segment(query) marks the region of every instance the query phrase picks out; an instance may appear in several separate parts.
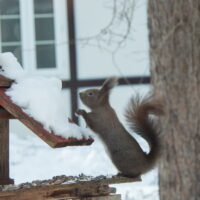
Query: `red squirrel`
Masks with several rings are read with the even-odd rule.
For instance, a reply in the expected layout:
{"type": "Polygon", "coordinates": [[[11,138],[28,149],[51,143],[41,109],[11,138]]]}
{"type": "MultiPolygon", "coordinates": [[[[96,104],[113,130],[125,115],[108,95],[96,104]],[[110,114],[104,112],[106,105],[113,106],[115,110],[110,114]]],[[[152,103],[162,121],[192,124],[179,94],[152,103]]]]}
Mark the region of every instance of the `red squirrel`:
{"type": "Polygon", "coordinates": [[[77,114],[82,116],[86,122],[87,126],[91,129],[98,135],[105,145],[107,149],[109,155],[114,165],[115,165],[119,172],[118,174],[128,177],[137,177],[147,172],[152,169],[155,165],[158,158],[160,154],[161,148],[161,142],[154,124],[154,118],[150,118],[149,114],[159,115],[162,114],[162,109],[161,105],[150,97],[141,98],[138,96],[132,98],[126,110],[125,116],[129,124],[131,129],[144,138],[148,143],[150,147],[150,151],[148,154],[143,151],[140,146],[134,138],[134,137],[130,135],[119,120],[114,109],[110,106],[109,99],[110,90],[118,84],[118,80],[116,77],[112,77],[105,80],[105,81],[100,89],[89,89],[79,93],[82,102],[92,110],[88,113],[84,110],[78,110],[77,114]]]}

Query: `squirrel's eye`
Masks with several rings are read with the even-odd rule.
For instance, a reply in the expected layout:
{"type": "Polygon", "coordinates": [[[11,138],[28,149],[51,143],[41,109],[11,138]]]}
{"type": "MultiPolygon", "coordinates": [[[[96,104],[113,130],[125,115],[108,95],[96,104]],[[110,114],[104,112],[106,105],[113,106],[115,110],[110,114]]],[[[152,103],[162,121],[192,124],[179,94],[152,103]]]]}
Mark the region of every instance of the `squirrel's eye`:
{"type": "Polygon", "coordinates": [[[94,94],[92,92],[88,92],[88,96],[92,96],[94,94]]]}

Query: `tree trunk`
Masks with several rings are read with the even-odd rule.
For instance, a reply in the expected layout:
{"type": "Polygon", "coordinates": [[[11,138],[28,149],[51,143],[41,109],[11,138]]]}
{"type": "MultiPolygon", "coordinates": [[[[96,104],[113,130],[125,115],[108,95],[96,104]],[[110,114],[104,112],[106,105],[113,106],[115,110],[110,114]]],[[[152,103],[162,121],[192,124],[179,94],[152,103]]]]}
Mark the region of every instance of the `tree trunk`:
{"type": "Polygon", "coordinates": [[[155,95],[163,97],[163,101],[165,108],[165,115],[160,121],[162,132],[161,136],[163,140],[163,154],[159,169],[160,200],[196,200],[200,199],[200,0],[149,0],[148,4],[148,15],[150,47],[150,57],[151,63],[152,81],[155,91],[155,95]]]}

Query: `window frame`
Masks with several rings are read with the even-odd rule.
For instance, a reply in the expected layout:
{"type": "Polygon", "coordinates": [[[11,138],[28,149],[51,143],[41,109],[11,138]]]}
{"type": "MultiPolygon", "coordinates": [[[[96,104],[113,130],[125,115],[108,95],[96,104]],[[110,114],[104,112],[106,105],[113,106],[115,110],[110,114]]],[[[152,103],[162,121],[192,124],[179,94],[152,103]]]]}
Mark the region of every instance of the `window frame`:
{"type": "Polygon", "coordinates": [[[22,53],[22,59],[23,67],[31,74],[35,75],[56,76],[67,81],[70,78],[69,67],[68,49],[68,44],[67,21],[66,4],[66,0],[53,0],[54,22],[55,47],[55,56],[56,64],[55,68],[37,68],[36,53],[36,40],[35,27],[34,4],[34,0],[20,0],[20,9],[21,31],[22,53]]]}

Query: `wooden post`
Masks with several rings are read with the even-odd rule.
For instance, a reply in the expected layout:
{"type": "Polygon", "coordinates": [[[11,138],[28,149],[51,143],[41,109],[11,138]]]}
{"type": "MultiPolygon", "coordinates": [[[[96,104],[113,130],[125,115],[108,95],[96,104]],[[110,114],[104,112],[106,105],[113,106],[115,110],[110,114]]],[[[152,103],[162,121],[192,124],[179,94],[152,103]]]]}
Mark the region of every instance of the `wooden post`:
{"type": "Polygon", "coordinates": [[[0,119],[0,185],[4,185],[13,184],[14,182],[14,180],[10,179],[9,176],[9,120],[7,119],[0,119]]]}

